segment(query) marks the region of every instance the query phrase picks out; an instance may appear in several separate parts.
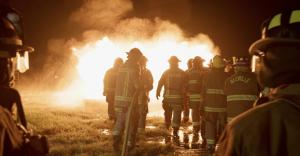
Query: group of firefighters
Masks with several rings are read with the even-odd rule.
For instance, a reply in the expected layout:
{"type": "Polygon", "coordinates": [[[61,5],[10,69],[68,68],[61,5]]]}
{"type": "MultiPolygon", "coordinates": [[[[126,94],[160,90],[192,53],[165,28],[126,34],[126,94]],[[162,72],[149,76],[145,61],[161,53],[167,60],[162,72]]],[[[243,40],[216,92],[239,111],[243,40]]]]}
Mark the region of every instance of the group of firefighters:
{"type": "MultiPolygon", "coordinates": [[[[233,60],[234,73],[224,71],[226,65],[222,57],[217,55],[213,58],[209,69],[202,68],[203,60],[197,56],[190,61],[190,69],[183,71],[178,65],[180,61],[175,55],[169,58],[169,69],[164,72],[160,78],[156,92],[156,98],[160,97],[161,88],[164,88],[162,105],[164,110],[166,129],[173,128],[173,140],[178,140],[178,133],[181,123],[182,112],[184,109],[184,122],[188,121],[189,111],[191,109],[194,137],[193,141],[197,142],[201,133],[205,147],[213,152],[218,139],[218,147],[215,155],[225,156],[250,155],[286,155],[295,156],[300,154],[299,142],[300,138],[300,61],[300,9],[279,12],[264,22],[262,32],[262,38],[251,45],[249,51],[251,56],[256,59],[254,66],[255,74],[250,71],[250,63],[248,57],[238,57],[233,60]],[[268,88],[268,100],[257,99],[260,88],[268,88]],[[255,99],[257,107],[252,108],[255,99]]],[[[115,121],[113,132],[113,148],[119,151],[125,124],[128,123],[128,146],[131,150],[135,145],[137,132],[141,133],[145,130],[146,116],[148,111],[149,93],[153,88],[153,78],[151,72],[146,68],[147,59],[138,48],[133,48],[128,53],[127,61],[123,62],[121,58],[116,59],[114,67],[106,73],[104,81],[104,93],[109,104],[109,118],[115,121]],[[130,120],[126,120],[128,115],[130,120]]],[[[0,110],[0,156],[38,155],[36,154],[25,154],[28,149],[28,141],[17,127],[18,120],[12,118],[16,106],[17,110],[16,115],[21,126],[26,129],[27,125],[20,94],[13,86],[14,75],[18,65],[18,58],[23,56],[31,49],[24,44],[24,35],[22,23],[22,18],[18,12],[0,0],[0,110]]],[[[44,154],[48,153],[46,149],[44,154]]]]}
{"type": "MultiPolygon", "coordinates": [[[[235,117],[253,107],[253,103],[258,97],[260,89],[255,75],[250,68],[250,59],[247,57],[233,57],[233,64],[228,64],[221,56],[217,55],[211,60],[210,69],[203,66],[204,61],[201,57],[197,56],[187,61],[188,69],[185,71],[179,68],[179,64],[180,60],[175,56],[171,56],[168,61],[169,67],[162,75],[158,83],[156,94],[156,98],[159,99],[163,87],[164,89],[162,107],[164,111],[165,126],[168,131],[172,126],[173,134],[173,142],[179,144],[179,137],[178,132],[182,122],[187,122],[191,111],[193,131],[193,136],[192,143],[198,143],[200,133],[203,140],[202,147],[207,148],[210,152],[214,150],[217,140],[224,128],[227,122],[231,121],[235,117]],[[225,72],[225,66],[233,66],[233,74],[229,71],[225,72]],[[181,120],[183,113],[183,120],[181,120]]],[[[147,59],[138,48],[134,48],[128,52],[128,57],[124,64],[121,58],[116,59],[113,67],[106,72],[104,79],[104,90],[103,94],[106,98],[108,103],[108,114],[110,119],[115,121],[113,133],[114,142],[113,146],[115,150],[120,150],[120,143],[126,120],[126,116],[130,105],[133,104],[133,116],[129,119],[131,120],[128,145],[131,148],[135,146],[136,138],[136,133],[144,133],[146,117],[148,111],[149,93],[153,88],[153,78],[150,70],[146,68],[147,59]]]]}

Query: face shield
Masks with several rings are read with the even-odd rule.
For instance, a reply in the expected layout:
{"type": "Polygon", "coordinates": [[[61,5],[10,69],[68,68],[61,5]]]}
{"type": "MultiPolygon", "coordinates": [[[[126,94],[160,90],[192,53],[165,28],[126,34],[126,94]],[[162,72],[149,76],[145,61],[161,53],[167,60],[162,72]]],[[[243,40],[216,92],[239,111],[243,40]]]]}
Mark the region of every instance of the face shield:
{"type": "Polygon", "coordinates": [[[259,67],[262,60],[265,55],[265,53],[261,51],[259,51],[253,55],[251,61],[251,71],[257,73],[259,67]]]}
{"type": "Polygon", "coordinates": [[[16,57],[16,66],[17,72],[18,70],[21,74],[22,73],[26,72],[29,68],[29,53],[28,51],[25,51],[21,52],[17,52],[16,57]]]}

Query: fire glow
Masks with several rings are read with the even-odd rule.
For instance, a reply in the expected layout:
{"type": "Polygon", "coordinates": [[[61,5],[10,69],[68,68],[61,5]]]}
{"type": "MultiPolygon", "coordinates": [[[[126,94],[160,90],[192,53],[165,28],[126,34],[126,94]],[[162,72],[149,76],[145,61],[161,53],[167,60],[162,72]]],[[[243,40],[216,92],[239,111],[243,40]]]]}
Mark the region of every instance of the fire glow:
{"type": "MultiPolygon", "coordinates": [[[[120,57],[126,60],[126,52],[135,47],[139,48],[148,59],[147,67],[151,70],[154,78],[154,86],[156,86],[159,79],[161,75],[168,67],[168,60],[170,56],[175,55],[181,60],[180,67],[185,70],[187,68],[186,64],[187,60],[196,56],[200,56],[205,59],[205,64],[207,65],[210,59],[217,53],[213,44],[206,44],[209,42],[203,42],[179,40],[171,37],[167,38],[162,36],[154,41],[137,41],[130,43],[118,41],[112,41],[107,36],[93,43],[88,43],[81,47],[72,47],[72,52],[76,55],[78,59],[77,70],[80,77],[78,81],[73,85],[77,86],[77,91],[79,91],[83,99],[99,99],[103,98],[102,94],[103,88],[103,78],[105,73],[108,69],[112,67],[115,58],[120,57]]],[[[154,99],[153,93],[151,98],[154,99]]]]}

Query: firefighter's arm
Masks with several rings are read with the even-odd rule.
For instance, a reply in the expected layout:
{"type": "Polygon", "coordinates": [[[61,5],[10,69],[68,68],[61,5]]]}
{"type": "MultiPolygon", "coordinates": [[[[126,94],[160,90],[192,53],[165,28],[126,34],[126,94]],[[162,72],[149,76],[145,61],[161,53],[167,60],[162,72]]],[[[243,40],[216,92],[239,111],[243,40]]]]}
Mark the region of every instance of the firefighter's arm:
{"type": "Polygon", "coordinates": [[[159,99],[161,90],[164,84],[165,78],[165,72],[160,79],[158,83],[158,86],[156,92],[156,98],[159,99]]]}
{"type": "Polygon", "coordinates": [[[148,91],[151,91],[153,88],[153,83],[154,79],[153,81],[153,76],[151,72],[149,70],[149,84],[148,88],[149,86],[148,91]]]}
{"type": "Polygon", "coordinates": [[[17,114],[18,118],[23,126],[26,128],[27,128],[27,124],[25,115],[22,102],[21,99],[21,98],[18,92],[17,93],[16,98],[17,114]]]}
{"type": "Polygon", "coordinates": [[[241,155],[241,151],[239,151],[240,147],[243,146],[240,138],[237,134],[238,133],[235,133],[233,128],[229,124],[223,132],[218,142],[219,146],[215,153],[215,156],[234,156],[241,155]]]}

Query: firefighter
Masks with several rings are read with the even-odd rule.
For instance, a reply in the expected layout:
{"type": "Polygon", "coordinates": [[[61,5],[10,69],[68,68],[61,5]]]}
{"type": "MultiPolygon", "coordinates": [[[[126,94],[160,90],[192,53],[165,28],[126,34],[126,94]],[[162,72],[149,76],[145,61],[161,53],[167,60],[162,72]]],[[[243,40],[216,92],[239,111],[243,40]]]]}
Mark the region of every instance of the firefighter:
{"type": "Polygon", "coordinates": [[[193,65],[191,69],[187,72],[188,80],[187,90],[189,109],[191,109],[192,113],[193,136],[192,142],[194,143],[198,142],[199,138],[200,125],[200,117],[202,118],[203,113],[202,115],[203,110],[199,109],[204,107],[202,106],[203,100],[202,92],[203,78],[203,61],[204,61],[201,57],[197,56],[193,59],[193,65]]]}
{"type": "Polygon", "coordinates": [[[226,98],[224,93],[224,89],[225,81],[228,77],[226,73],[224,72],[225,64],[221,56],[218,55],[214,56],[211,62],[211,67],[212,69],[204,76],[203,89],[204,103],[205,125],[205,132],[206,146],[209,152],[214,150],[217,139],[217,137],[220,131],[224,128],[226,121],[226,98]]]}
{"type": "Polygon", "coordinates": [[[116,115],[116,122],[114,126],[113,133],[113,147],[115,151],[120,151],[120,145],[125,124],[129,105],[133,103],[134,105],[132,112],[133,115],[131,119],[130,125],[128,146],[130,146],[129,149],[132,149],[135,145],[135,140],[137,129],[137,124],[139,116],[138,115],[138,107],[136,98],[134,97],[139,90],[141,85],[140,74],[140,68],[139,61],[143,55],[141,51],[137,48],[132,48],[128,53],[127,59],[124,64],[119,70],[117,76],[115,94],[115,99],[114,107],[116,115]]]}
{"type": "MultiPolygon", "coordinates": [[[[189,120],[189,116],[190,112],[189,108],[188,104],[189,106],[188,101],[189,103],[188,97],[186,97],[184,103],[184,107],[183,116],[182,123],[187,123],[189,120]]],[[[191,71],[193,64],[193,60],[192,58],[188,60],[187,65],[188,69],[184,72],[188,73],[190,69],[191,71]]]]}
{"type": "Polygon", "coordinates": [[[149,92],[153,89],[153,77],[151,72],[147,67],[146,68],[148,59],[144,56],[145,57],[142,57],[140,62],[141,68],[141,76],[142,88],[139,94],[138,100],[139,108],[139,114],[140,116],[138,126],[138,132],[141,134],[143,134],[145,130],[146,121],[146,117],[148,112],[148,104],[150,100],[149,96],[149,92]]]}
{"type": "Polygon", "coordinates": [[[23,136],[17,128],[15,122],[16,122],[26,128],[27,124],[23,107],[20,94],[17,90],[13,88],[14,80],[15,70],[22,71],[22,72],[28,69],[27,67],[21,66],[22,61],[27,62],[28,57],[28,52],[33,51],[33,48],[24,45],[24,38],[23,33],[22,18],[19,13],[12,8],[5,4],[1,2],[0,7],[0,74],[0,114],[1,118],[0,123],[0,154],[6,156],[10,156],[12,155],[17,156],[24,155],[23,151],[19,153],[24,143],[23,136]]]}
{"type": "Polygon", "coordinates": [[[255,74],[251,72],[249,58],[245,57],[234,57],[233,60],[233,64],[235,73],[226,80],[224,90],[227,97],[227,122],[231,121],[233,118],[242,113],[252,108],[254,102],[257,98],[259,93],[259,89],[255,74]]]}
{"type": "Polygon", "coordinates": [[[157,89],[156,94],[157,99],[159,99],[162,87],[164,87],[163,101],[163,105],[165,120],[165,125],[168,130],[171,124],[171,117],[172,119],[173,137],[175,141],[175,142],[179,141],[178,131],[180,127],[181,118],[181,114],[183,109],[183,103],[185,95],[187,77],[185,72],[178,67],[178,65],[180,61],[176,56],[171,56],[169,60],[169,69],[164,72],[161,77],[159,81],[157,89]],[[173,119],[172,117],[173,114],[173,119]]]}
{"type": "Polygon", "coordinates": [[[116,58],[114,62],[114,63],[113,67],[108,70],[105,74],[103,82],[104,84],[103,95],[106,96],[106,101],[108,104],[108,114],[109,120],[115,120],[114,103],[114,98],[116,83],[117,75],[120,68],[123,64],[123,60],[120,58],[116,58]]]}
{"type": "Polygon", "coordinates": [[[258,81],[262,88],[267,87],[272,88],[269,97],[270,101],[252,109],[239,116],[229,123],[219,142],[220,145],[215,155],[226,156],[230,156],[234,155],[245,156],[253,155],[294,156],[299,155],[300,151],[299,147],[300,131],[300,81],[300,53],[300,10],[288,10],[276,14],[264,22],[262,29],[262,38],[255,42],[250,47],[249,52],[257,59],[255,73],[256,71],[258,81]]]}

